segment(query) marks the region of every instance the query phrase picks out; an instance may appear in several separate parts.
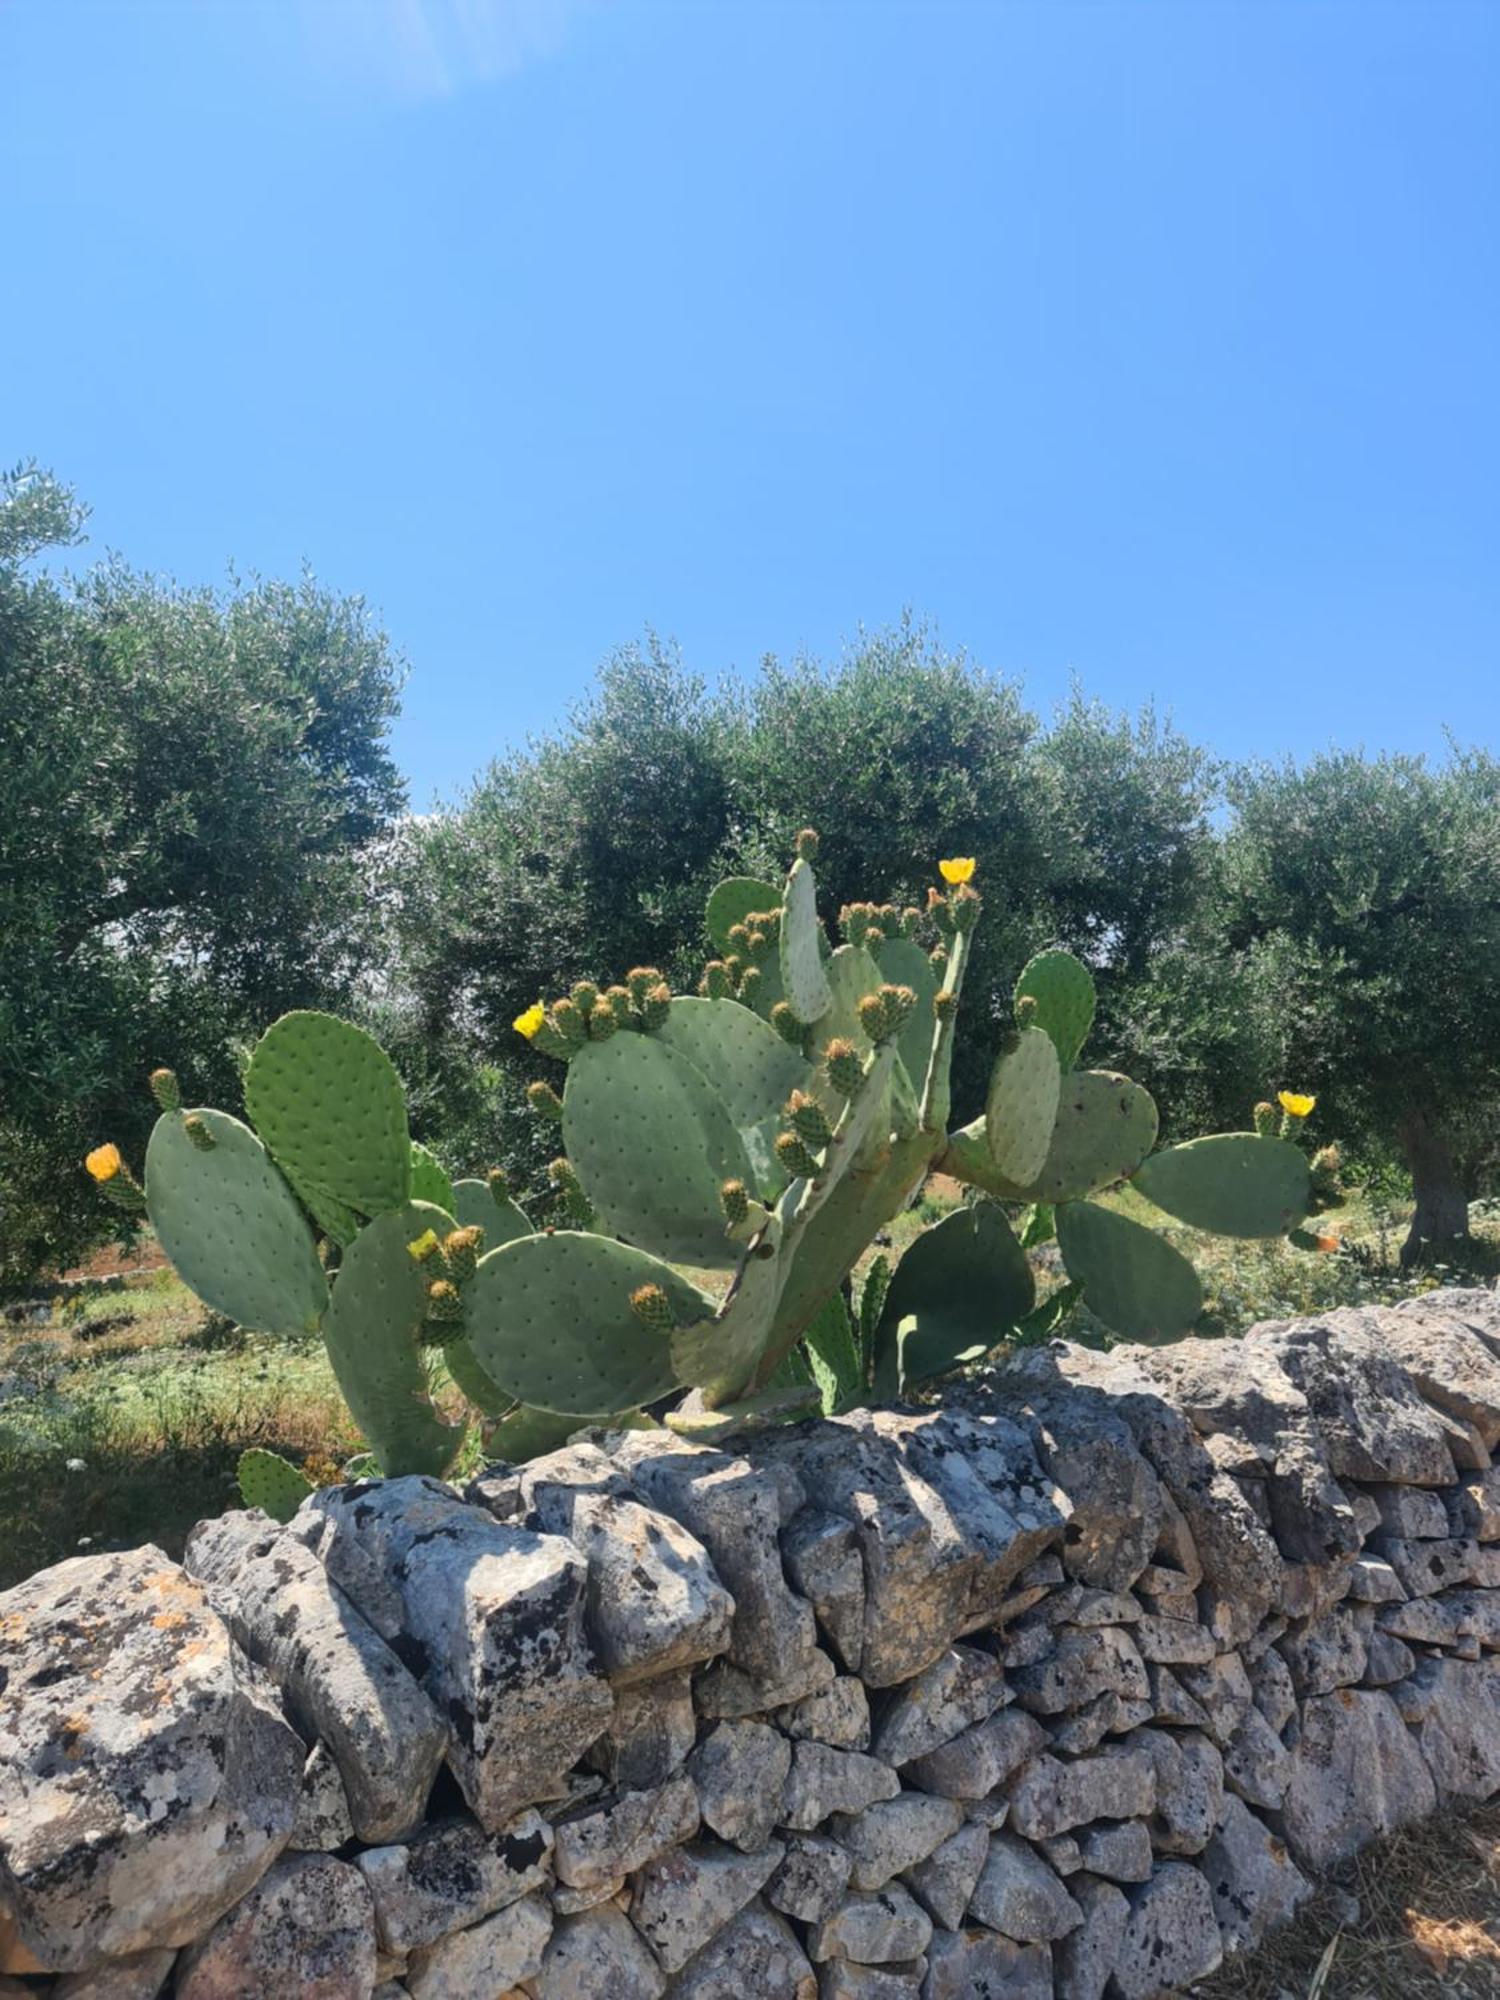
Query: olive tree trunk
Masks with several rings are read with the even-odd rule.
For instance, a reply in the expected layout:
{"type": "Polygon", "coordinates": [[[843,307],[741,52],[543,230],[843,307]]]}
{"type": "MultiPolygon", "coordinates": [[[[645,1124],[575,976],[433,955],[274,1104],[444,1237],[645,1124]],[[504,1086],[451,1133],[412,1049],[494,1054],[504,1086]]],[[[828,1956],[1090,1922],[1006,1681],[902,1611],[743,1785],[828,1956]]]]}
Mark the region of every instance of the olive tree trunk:
{"type": "Polygon", "coordinates": [[[1403,1119],[1399,1134],[1413,1182],[1415,1210],[1401,1254],[1402,1268],[1445,1260],[1463,1251],[1469,1240],[1468,1197],[1449,1140],[1420,1112],[1403,1119]]]}

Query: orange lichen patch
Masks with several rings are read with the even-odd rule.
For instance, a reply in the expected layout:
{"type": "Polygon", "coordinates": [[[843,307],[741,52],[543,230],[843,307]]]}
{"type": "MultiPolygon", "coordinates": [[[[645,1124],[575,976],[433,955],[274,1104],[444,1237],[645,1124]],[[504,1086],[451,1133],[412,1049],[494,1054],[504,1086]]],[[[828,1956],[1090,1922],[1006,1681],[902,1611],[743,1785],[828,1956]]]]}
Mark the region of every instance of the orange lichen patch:
{"type": "Polygon", "coordinates": [[[82,1754],[81,1739],[89,1732],[90,1720],[86,1713],[78,1712],[68,1717],[61,1726],[59,1733],[62,1740],[63,1753],[71,1761],[76,1761],[82,1754]]]}
{"type": "Polygon", "coordinates": [[[173,1598],[196,1609],[202,1608],[203,1594],[200,1586],[178,1569],[154,1572],[143,1580],[142,1587],[164,1597],[173,1598]]]}
{"type": "Polygon", "coordinates": [[[169,1610],[156,1614],[151,1621],[154,1628],[160,1630],[172,1630],[181,1628],[189,1622],[186,1613],[178,1610],[169,1610]]]}

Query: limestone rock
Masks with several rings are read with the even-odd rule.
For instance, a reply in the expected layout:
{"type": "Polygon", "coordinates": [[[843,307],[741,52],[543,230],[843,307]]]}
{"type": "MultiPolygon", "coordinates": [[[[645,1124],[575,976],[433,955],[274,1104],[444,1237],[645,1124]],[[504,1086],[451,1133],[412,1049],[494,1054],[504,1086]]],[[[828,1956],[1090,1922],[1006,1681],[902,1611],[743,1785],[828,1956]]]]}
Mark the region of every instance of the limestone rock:
{"type": "Polygon", "coordinates": [[[586,1753],[587,1761],[613,1785],[623,1790],[647,1789],[660,1785],[681,1768],[695,1743],[697,1726],[690,1677],[686,1671],[615,1690],[615,1707],[608,1724],[586,1753]]]}
{"type": "Polygon", "coordinates": [[[273,1675],[303,1736],[327,1743],[343,1779],[352,1824],[360,1840],[376,1844],[402,1839],[420,1823],[429,1791],[449,1743],[445,1720],[394,1652],[358,1611],[303,1542],[258,1512],[236,1512],[199,1523],[188,1540],[184,1566],[206,1586],[245,1651],[273,1675]]]}
{"type": "Polygon", "coordinates": [[[1014,1711],[994,1716],[904,1767],[909,1783],[935,1795],[962,1800],[985,1799],[1046,1742],[1046,1732],[1032,1716],[1014,1711]]]}
{"type": "Polygon", "coordinates": [[[430,1945],[449,1933],[470,1926],[543,1885],[549,1878],[553,1839],[551,1827],[534,1811],[525,1811],[497,1834],[490,1834],[467,1816],[435,1821],[421,1828],[409,1843],[369,1849],[359,1855],[356,1863],[372,1895],[379,1943],[386,1952],[406,1954],[430,1945]]]}
{"type": "Polygon", "coordinates": [[[1112,1692],[1127,1700],[1147,1700],[1150,1690],[1144,1664],[1132,1638],[1121,1628],[1105,1628],[1099,1631],[1064,1629],[1052,1656],[1036,1665],[1011,1670],[1009,1678],[1021,1705],[1034,1713],[1050,1715],[1081,1708],[1102,1693],[1112,1692]]]}
{"type": "Polygon", "coordinates": [[[1282,1804],[1290,1774],[1289,1753],[1260,1710],[1252,1707],[1223,1749],[1224,1782],[1229,1791],[1249,1804],[1265,1810],[1277,1810],[1282,1804]]]}
{"type": "Polygon", "coordinates": [[[836,1677],[834,1661],[828,1654],[816,1649],[802,1655],[786,1673],[769,1679],[754,1677],[726,1660],[718,1660],[698,1676],[693,1686],[697,1713],[707,1719],[737,1719],[759,1715],[797,1703],[830,1686],[836,1677]]]}
{"type": "MultiPolygon", "coordinates": [[[[162,1949],[110,1960],[89,1972],[76,1972],[62,1976],[53,1990],[53,2000],[156,2000],[164,1988],[177,1956],[172,1950],[162,1949]]],[[[17,1995],[29,1993],[29,1989],[0,1978],[0,2000],[13,1991],[17,1995]]]]}
{"type": "Polygon", "coordinates": [[[819,1923],[833,1914],[846,1897],[853,1861],[838,1841],[822,1834],[790,1834],[785,1842],[785,1856],[765,1889],[765,1900],[776,1909],[802,1922],[819,1923]]]}
{"type": "Polygon", "coordinates": [[[556,1821],[554,1864],[559,1881],[573,1888],[590,1888],[634,1872],[698,1832],[700,1813],[699,1797],[690,1777],[681,1776],[656,1789],[607,1795],[556,1821]]]}
{"type": "Polygon", "coordinates": [[[1130,1906],[1125,1894],[1111,1882],[1084,1877],[1074,1885],[1073,1894],[1083,1914],[1083,1922],[1054,1946],[1056,2000],[1101,2000],[1121,1950],[1130,1914],[1130,1906]]]}
{"type": "Polygon", "coordinates": [[[801,1700],[775,1711],[772,1718],[778,1728],[793,1740],[811,1740],[841,1749],[869,1750],[872,1730],[869,1703],[863,1683],[854,1675],[840,1676],[801,1700]]]}
{"type": "Polygon", "coordinates": [[[1401,1640],[1377,1629],[1370,1636],[1362,1685],[1369,1687],[1383,1687],[1405,1680],[1416,1668],[1416,1655],[1401,1640]]]}
{"type": "Polygon", "coordinates": [[[1279,1649],[1290,1670],[1297,1694],[1304,1699],[1331,1692],[1338,1687],[1357,1683],[1364,1674],[1368,1649],[1368,1635],[1373,1623],[1371,1614],[1356,1606],[1338,1605],[1315,1619],[1290,1630],[1282,1640],[1279,1649]]]}
{"type": "Polygon", "coordinates": [[[529,1983],[529,1991],[535,2000],[660,2000],[668,1984],[655,1958],[623,1912],[609,1903],[582,1914],[558,1919],[538,1970],[529,1983]]]}
{"type": "Polygon", "coordinates": [[[1019,1944],[982,1928],[935,1933],[928,1951],[928,1971],[922,1990],[923,2000],[1021,2000],[1053,2000],[1052,1951],[1046,1943],[1019,1944]]]}
{"type": "Polygon", "coordinates": [[[845,1667],[856,1673],[862,1656],[865,1612],[864,1568],[853,1523],[810,1505],[796,1514],[781,1534],[785,1570],[795,1589],[812,1605],[819,1625],[845,1667]]]}
{"type": "Polygon", "coordinates": [[[882,1964],[913,1959],[925,1952],[933,1933],[932,1923],[907,1890],[898,1883],[891,1883],[875,1894],[848,1897],[834,1914],[811,1930],[806,1943],[810,1959],[820,1963],[831,1958],[846,1958],[862,1964],[882,1964]]]}
{"type": "Polygon", "coordinates": [[[1052,1869],[1031,1846],[1002,1831],[992,1837],[986,1863],[970,1904],[972,1914],[986,1925],[1021,1943],[1046,1942],[1062,1938],[1083,1920],[1083,1913],[1052,1869]]]}
{"type": "Polygon", "coordinates": [[[925,1957],[914,1961],[878,1966],[857,1964],[847,1960],[832,1960],[820,1966],[818,1976],[818,2000],[917,2000],[926,1970],[925,1957]]]}
{"type": "Polygon", "coordinates": [[[873,1752],[891,1765],[905,1765],[948,1742],[974,1724],[985,1720],[1008,1700],[1004,1669],[997,1658],[970,1645],[952,1646],[918,1676],[895,1690],[874,1729],[873,1752]]]}
{"type": "Polygon", "coordinates": [[[498,1831],[521,1807],[552,1795],[561,1777],[608,1724],[614,1703],[607,1683],[597,1675],[583,1625],[587,1568],[571,1542],[497,1522],[432,1479],[412,1477],[324,1489],[308,1499],[294,1524],[356,1606],[387,1640],[400,1640],[423,1685],[451,1720],[449,1762],[481,1824],[498,1831]]]}
{"type": "Polygon", "coordinates": [[[792,1747],[784,1735],[767,1724],[751,1721],[723,1721],[711,1726],[689,1760],[688,1767],[704,1823],[721,1838],[749,1853],[764,1846],[781,1817],[784,1788],[791,1768],[792,1747]]]}
{"type": "Polygon", "coordinates": [[[1297,1700],[1290,1670],[1278,1652],[1273,1649],[1263,1654],[1248,1671],[1253,1703],[1272,1728],[1279,1733],[1296,1712],[1297,1700]]]}
{"type": "Polygon", "coordinates": [[[1284,1843],[1238,1800],[1227,1798],[1221,1823],[1199,1863],[1212,1895],[1214,1911],[1227,1949],[1235,1951],[1253,1947],[1266,1930],[1288,1920],[1312,1888],[1293,1862],[1284,1843]]]}
{"type": "Polygon", "coordinates": [[[1500,1680],[1493,1667],[1449,1659],[1425,1659],[1413,1675],[1415,1687],[1426,1703],[1426,1714],[1418,1732],[1418,1744],[1440,1796],[1483,1801],[1500,1788],[1500,1680]]]}
{"type": "Polygon", "coordinates": [[[1305,1397],[1334,1475],[1370,1483],[1444,1486],[1454,1481],[1453,1461],[1444,1426],[1419,1396],[1405,1370],[1390,1356],[1361,1310],[1345,1310],[1311,1321],[1269,1323],[1250,1329],[1244,1344],[1264,1344],[1305,1397]]]}
{"type": "Polygon", "coordinates": [[[680,1973],[672,1988],[673,2000],[747,2000],[747,1996],[765,1996],[770,2000],[814,2000],[817,1977],[790,1927],[779,1915],[752,1904],[731,1921],[680,1973]]]}
{"type": "Polygon", "coordinates": [[[346,1790],[337,1765],[325,1744],[318,1742],[305,1763],[296,1815],[288,1846],[293,1851],[334,1851],[355,1838],[346,1790]]]}
{"type": "Polygon", "coordinates": [[[1151,2000],[1208,1975],[1222,1963],[1223,1945],[1208,1884],[1197,1868],[1178,1862],[1166,1862],[1133,1898],[1114,1971],[1114,1989],[1120,2000],[1151,2000]]]}
{"type": "Polygon", "coordinates": [[[1028,1839],[1045,1840],[1097,1819],[1129,1819],[1151,1814],[1156,1804],[1157,1782],[1155,1765],[1148,1751],[1122,1749],[1067,1763],[1046,1754],[1030,1761],[1010,1784],[1010,1828],[1028,1839]]]}
{"type": "MultiPolygon", "coordinates": [[[[1439,1294],[1430,1302],[1416,1299],[1388,1310],[1366,1309],[1371,1318],[1378,1312],[1379,1333],[1388,1351],[1404,1369],[1424,1399],[1455,1418],[1474,1427],[1491,1453],[1500,1442],[1500,1361],[1493,1341],[1481,1337],[1451,1308],[1439,1303],[1446,1295],[1439,1294]]],[[[1488,1315],[1493,1323],[1493,1303],[1488,1315]]]]}
{"type": "Polygon", "coordinates": [[[1092,1875],[1117,1883],[1137,1883],[1149,1880],[1153,1865],[1153,1852],[1148,1828],[1142,1820],[1130,1820],[1114,1824],[1104,1823],[1087,1829],[1080,1838],[1084,1868],[1092,1875]]]}
{"type": "Polygon", "coordinates": [[[1370,1840],[1428,1816],[1436,1807],[1436,1792],[1426,1763],[1390,1697],[1382,1692],[1344,1689],[1306,1703],[1284,1803],[1284,1830],[1293,1853],[1310,1871],[1322,1871],[1351,1855],[1370,1840]]]}
{"type": "Polygon", "coordinates": [[[1468,1539],[1453,1537],[1437,1540],[1411,1541],[1383,1535],[1373,1545],[1378,1554],[1393,1568],[1408,1594],[1413,1597],[1427,1597],[1473,1581],[1480,1545],[1468,1539]]]}
{"type": "Polygon", "coordinates": [[[0,1927],[0,1967],[7,1965],[4,1934],[13,1925],[20,1969],[83,1970],[102,1958],[188,1944],[250,1890],[283,1848],[294,1824],[306,1751],[197,1583],[152,1546],[128,1554],[73,1558],[0,1595],[0,1878],[5,1884],[0,1927]]]}
{"type": "Polygon", "coordinates": [[[476,1995],[503,1994],[539,1974],[554,1922],[546,1899],[535,1893],[505,1907],[474,1926],[452,1934],[412,1956],[404,1981],[412,2000],[473,2000],[476,1995]]]}
{"type": "Polygon", "coordinates": [[[853,1860],[850,1885],[855,1892],[868,1893],[879,1889],[894,1876],[922,1862],[955,1833],[963,1823],[962,1808],[954,1802],[920,1792],[903,1792],[899,1796],[874,1804],[855,1816],[835,1816],[831,1830],[853,1860]]]}
{"type": "Polygon", "coordinates": [[[895,1798],[902,1786],[890,1765],[864,1753],[841,1751],[819,1743],[804,1741],[795,1744],[785,1790],[782,1824],[796,1831],[813,1831],[835,1813],[857,1813],[883,1799],[895,1798]]]}
{"type": "Polygon", "coordinates": [[[1059,1372],[1051,1350],[1017,1356],[1001,1389],[1024,1394],[1043,1467],[1072,1503],[1061,1555],[1068,1572],[1083,1583],[1111,1591],[1128,1589],[1146,1568],[1156,1547],[1162,1512],[1161,1488],[1122,1420],[1095,1390],[1070,1384],[1059,1372]]]}
{"type": "Polygon", "coordinates": [[[1138,1618],[1132,1627],[1131,1636],[1144,1660],[1165,1665],[1202,1664],[1211,1660],[1218,1650],[1213,1634],[1201,1624],[1173,1618],[1150,1616],[1138,1618]]]}
{"type": "Polygon", "coordinates": [[[182,1956],[175,1983],[176,2000],[266,2000],[267,1995],[296,1993],[300,2000],[367,2000],[375,1981],[376,1943],[372,1900],[367,1884],[358,1869],[326,1855],[296,1855],[279,1861],[243,1900],[182,1956]]]}
{"type": "Polygon", "coordinates": [[[905,1871],[902,1879],[939,1927],[950,1931],[961,1928],[988,1854],[990,1832],[984,1825],[971,1822],[965,1824],[924,1859],[905,1871]]]}
{"type": "Polygon", "coordinates": [[[676,1973],[758,1894],[783,1861],[785,1849],[775,1841],[759,1854],[750,1857],[707,1842],[677,1847],[659,1856],[636,1877],[630,1916],[666,1972],[676,1973]]]}
{"type": "Polygon", "coordinates": [[[1224,1791],[1222,1758],[1208,1737],[1190,1732],[1177,1734],[1154,1730],[1138,1730],[1125,1740],[1128,1746],[1149,1756],[1156,1774],[1156,1810],[1151,1826],[1152,1843],[1159,1852],[1192,1855],[1199,1853],[1209,1840],[1222,1812],[1224,1791]]]}

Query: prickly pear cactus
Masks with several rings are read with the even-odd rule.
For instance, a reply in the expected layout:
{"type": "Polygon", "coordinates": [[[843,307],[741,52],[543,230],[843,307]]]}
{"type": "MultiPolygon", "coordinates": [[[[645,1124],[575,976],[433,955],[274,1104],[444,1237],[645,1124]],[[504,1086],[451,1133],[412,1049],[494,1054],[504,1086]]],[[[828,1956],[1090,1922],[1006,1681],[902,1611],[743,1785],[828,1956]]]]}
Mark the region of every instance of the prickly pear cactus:
{"type": "Polygon", "coordinates": [[[403,1089],[390,1060],[373,1039],[355,1026],[318,1012],[294,1012],[279,1019],[256,1044],[245,1080],[245,1103],[251,1121],[292,1186],[315,1211],[320,1203],[331,1203],[335,1212],[369,1218],[400,1206],[409,1196],[412,1162],[403,1089]]]}
{"type": "Polygon", "coordinates": [[[253,1447],[241,1454],[237,1469],[238,1486],[246,1508],[259,1508],[276,1521],[284,1524],[291,1521],[301,1505],[316,1489],[300,1470],[277,1453],[253,1447]]]}

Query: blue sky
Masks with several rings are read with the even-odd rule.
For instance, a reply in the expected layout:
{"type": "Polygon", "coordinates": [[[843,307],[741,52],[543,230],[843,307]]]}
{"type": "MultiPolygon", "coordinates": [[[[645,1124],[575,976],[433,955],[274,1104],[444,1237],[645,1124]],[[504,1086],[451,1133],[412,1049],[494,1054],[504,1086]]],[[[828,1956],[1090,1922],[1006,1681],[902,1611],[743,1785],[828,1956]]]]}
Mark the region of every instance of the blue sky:
{"type": "Polygon", "coordinates": [[[490,754],[556,721],[608,650],[654,626],[707,675],[805,648],[826,655],[908,607],[1050,708],[1073,677],[1117,706],[1156,699],[1191,733],[1234,755],[1304,753],[1330,742],[1440,749],[1442,727],[1500,746],[1500,5],[1462,0],[1116,0],[1116,4],[717,0],[0,0],[0,168],[7,191],[0,320],[0,460],[39,455],[93,503],[93,544],[194,582],[300,566],[377,604],[413,669],[396,746],[418,804],[455,793],[490,754]]]}

